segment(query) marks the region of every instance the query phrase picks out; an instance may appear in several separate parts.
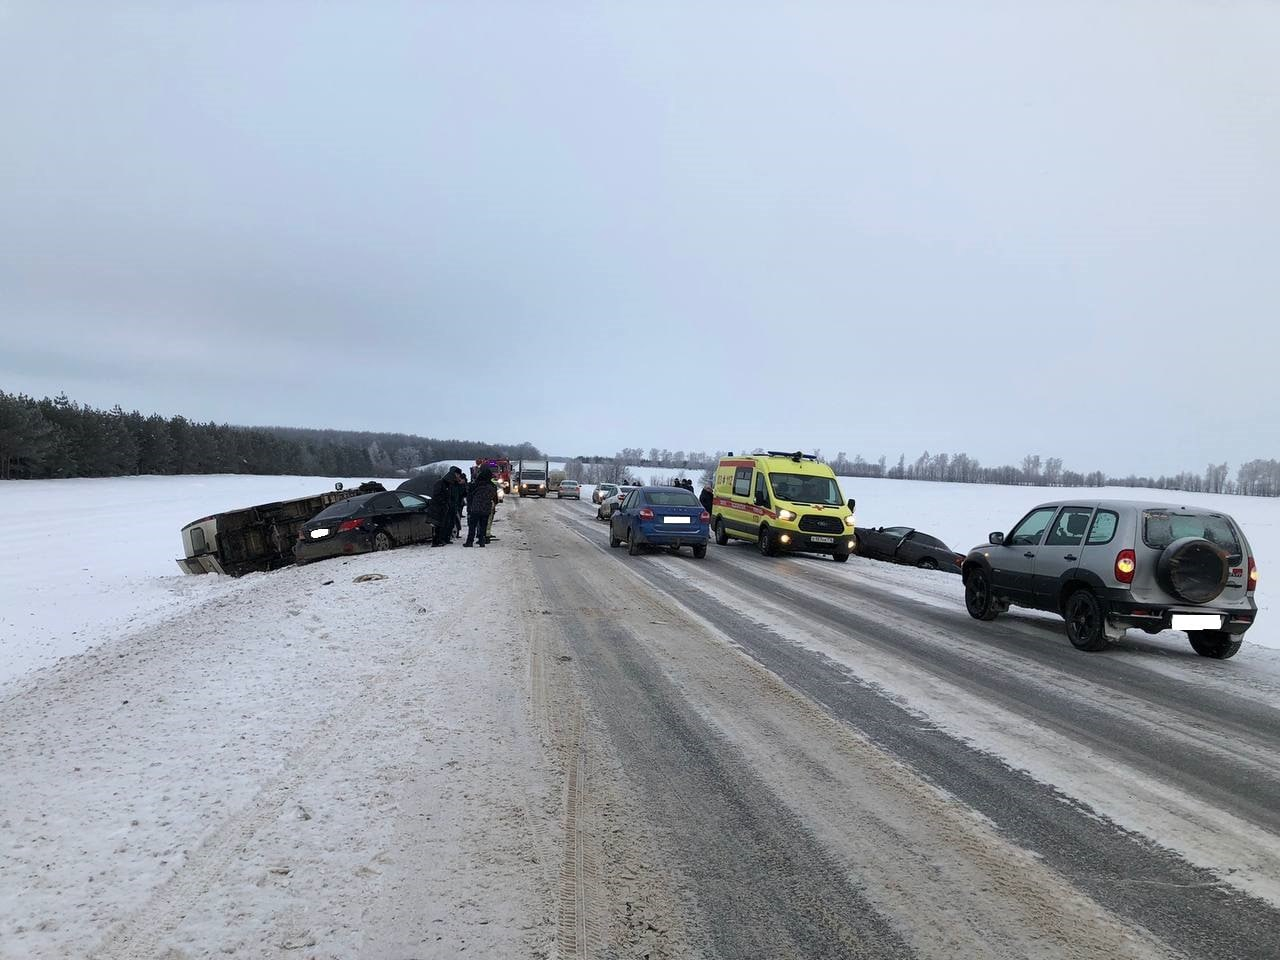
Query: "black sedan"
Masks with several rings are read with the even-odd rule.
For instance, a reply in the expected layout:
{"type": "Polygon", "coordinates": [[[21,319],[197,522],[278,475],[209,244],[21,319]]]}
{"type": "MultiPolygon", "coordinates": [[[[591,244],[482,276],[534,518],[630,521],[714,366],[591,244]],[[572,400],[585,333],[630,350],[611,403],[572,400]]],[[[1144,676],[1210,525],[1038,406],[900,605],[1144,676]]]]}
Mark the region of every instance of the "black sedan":
{"type": "Polygon", "coordinates": [[[431,541],[435,527],[428,515],[430,499],[403,490],[355,496],[331,505],[303,525],[293,549],[295,560],[300,564],[328,557],[390,549],[403,544],[431,541]]]}
{"type": "Polygon", "coordinates": [[[910,527],[899,526],[895,527],[859,528],[856,534],[856,553],[860,556],[907,564],[927,569],[941,569],[959,573],[964,556],[953,551],[940,540],[910,527]]]}

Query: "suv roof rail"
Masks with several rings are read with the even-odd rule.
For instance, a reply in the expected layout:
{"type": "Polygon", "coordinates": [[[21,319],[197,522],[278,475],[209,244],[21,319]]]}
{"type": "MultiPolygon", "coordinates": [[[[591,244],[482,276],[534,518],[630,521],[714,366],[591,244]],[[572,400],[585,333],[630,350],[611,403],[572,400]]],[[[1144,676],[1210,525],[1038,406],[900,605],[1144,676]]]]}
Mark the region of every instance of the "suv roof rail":
{"type": "Polygon", "coordinates": [[[813,461],[817,459],[816,455],[805,454],[799,451],[789,452],[771,450],[767,452],[769,456],[787,457],[799,463],[802,459],[807,459],[813,461]]]}

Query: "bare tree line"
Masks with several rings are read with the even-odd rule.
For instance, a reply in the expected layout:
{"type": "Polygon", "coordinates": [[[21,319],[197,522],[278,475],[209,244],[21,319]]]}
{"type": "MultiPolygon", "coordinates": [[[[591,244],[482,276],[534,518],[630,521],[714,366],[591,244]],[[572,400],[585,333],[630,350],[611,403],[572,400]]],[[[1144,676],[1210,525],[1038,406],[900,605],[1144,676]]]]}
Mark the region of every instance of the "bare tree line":
{"type": "MultiPolygon", "coordinates": [[[[912,462],[903,453],[891,467],[883,454],[872,462],[857,454],[850,458],[843,450],[834,457],[823,457],[820,449],[813,452],[840,476],[942,482],[1073,487],[1099,487],[1110,486],[1273,497],[1280,496],[1280,459],[1257,459],[1241,464],[1232,480],[1228,463],[1208,464],[1203,472],[1184,471],[1173,475],[1147,476],[1111,476],[1100,470],[1085,472],[1067,469],[1062,458],[1028,454],[1019,465],[985,466],[966,453],[923,453],[912,462]]],[[[566,476],[587,483],[635,481],[639,467],[677,471],[670,476],[690,476],[699,471],[704,482],[727,451],[704,452],[628,447],[611,456],[581,456],[566,463],[566,476]]],[[[757,446],[749,451],[754,455],[766,452],[757,446]]]]}

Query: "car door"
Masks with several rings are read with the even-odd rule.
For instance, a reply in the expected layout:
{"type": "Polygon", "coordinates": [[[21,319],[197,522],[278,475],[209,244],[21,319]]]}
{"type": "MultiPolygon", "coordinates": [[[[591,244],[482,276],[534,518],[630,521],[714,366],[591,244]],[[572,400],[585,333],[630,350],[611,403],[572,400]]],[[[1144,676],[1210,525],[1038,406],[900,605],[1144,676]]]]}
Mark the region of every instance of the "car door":
{"type": "Polygon", "coordinates": [[[1019,522],[1000,545],[991,545],[989,549],[993,586],[998,594],[1016,603],[1027,606],[1035,605],[1034,572],[1036,556],[1045,533],[1058,508],[1051,506],[1034,509],[1019,522]]]}
{"type": "Polygon", "coordinates": [[[614,510],[610,516],[611,536],[616,539],[623,540],[629,540],[629,524],[639,492],[638,490],[632,490],[624,499],[620,507],[614,510]]]}
{"type": "Polygon", "coordinates": [[[937,539],[913,529],[904,539],[900,551],[900,559],[905,563],[915,565],[926,559],[931,560],[940,567],[945,563],[954,565],[954,558],[949,556],[944,545],[937,539]]]}
{"type": "Polygon", "coordinates": [[[1094,512],[1093,507],[1081,506],[1065,506],[1060,510],[1048,529],[1042,545],[1038,550],[1034,565],[1034,583],[1037,606],[1049,610],[1058,611],[1058,592],[1063,576],[1078,568],[1082,552],[1082,544],[1094,512]]]}
{"type": "Polygon", "coordinates": [[[377,525],[388,532],[397,544],[411,541],[411,535],[407,513],[394,493],[385,493],[377,495],[370,503],[372,518],[377,525]]]}
{"type": "Polygon", "coordinates": [[[771,500],[768,492],[764,470],[757,470],[755,476],[753,504],[755,508],[753,512],[757,514],[762,518],[772,512],[771,500]]]}
{"type": "Polygon", "coordinates": [[[407,512],[407,526],[409,539],[413,542],[421,542],[430,538],[432,528],[426,512],[429,505],[427,501],[421,497],[408,493],[397,493],[396,495],[407,512]]]}

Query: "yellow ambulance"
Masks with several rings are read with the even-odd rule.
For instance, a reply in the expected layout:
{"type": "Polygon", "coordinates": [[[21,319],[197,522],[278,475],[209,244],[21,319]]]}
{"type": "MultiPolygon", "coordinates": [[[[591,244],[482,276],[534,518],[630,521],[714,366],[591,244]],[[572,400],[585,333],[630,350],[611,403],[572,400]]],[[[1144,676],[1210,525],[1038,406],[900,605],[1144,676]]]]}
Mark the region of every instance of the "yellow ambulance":
{"type": "Polygon", "coordinates": [[[724,545],[734,538],[756,542],[762,555],[773,556],[785,551],[830,554],[837,562],[845,562],[855,546],[854,500],[844,501],[836,478],[829,466],[810,455],[772,451],[766,455],[728,456],[719,460],[715,475],[712,524],[717,544],[724,545]]]}

